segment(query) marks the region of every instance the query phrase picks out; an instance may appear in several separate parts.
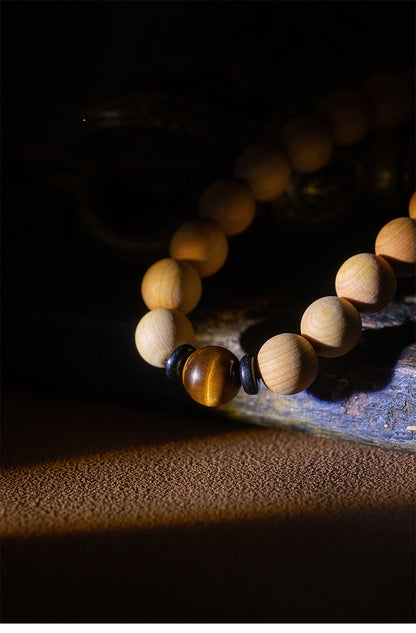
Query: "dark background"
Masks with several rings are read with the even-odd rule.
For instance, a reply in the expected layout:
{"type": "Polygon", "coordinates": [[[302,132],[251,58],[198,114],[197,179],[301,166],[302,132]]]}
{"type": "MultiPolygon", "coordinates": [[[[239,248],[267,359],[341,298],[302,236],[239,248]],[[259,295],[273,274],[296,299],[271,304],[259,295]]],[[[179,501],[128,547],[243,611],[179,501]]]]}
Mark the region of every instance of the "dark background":
{"type": "MultiPolygon", "coordinates": [[[[145,310],[139,295],[139,282],[147,266],[166,253],[171,232],[183,220],[194,215],[197,196],[213,179],[231,175],[236,154],[250,143],[269,139],[278,123],[294,113],[311,111],[309,98],[343,86],[358,86],[376,72],[407,73],[414,65],[414,2],[2,2],[2,389],[24,396],[27,392],[120,403],[131,402],[154,406],[154,393],[163,388],[164,397],[157,400],[160,409],[174,401],[186,410],[187,402],[154,370],[142,362],[133,346],[134,327],[145,310]]],[[[341,217],[312,231],[306,221],[285,225],[278,235],[267,230],[275,216],[272,207],[263,208],[252,231],[233,239],[232,255],[222,271],[205,283],[201,311],[228,301],[245,302],[270,291],[278,275],[280,292],[302,297],[305,304],[319,292],[330,294],[331,278],[346,254],[365,246],[383,219],[401,215],[415,182],[398,176],[388,192],[362,187],[355,211],[349,206],[341,217]],[[303,275],[307,261],[309,279],[303,275]]],[[[7,426],[7,410],[3,418],[3,451],[6,465],[19,462],[19,427],[7,426]]],[[[15,544],[7,572],[15,560],[53,560],[47,546],[34,553],[15,544]]],[[[409,605],[400,614],[393,606],[407,579],[394,589],[390,586],[391,609],[382,612],[394,620],[409,618],[409,605]]],[[[100,599],[91,588],[95,613],[74,609],[79,618],[96,620],[100,599]]],[[[401,135],[398,163],[408,165],[402,153],[403,140],[415,139],[411,125],[401,135]]],[[[398,294],[413,291],[413,281],[401,280],[398,294]]],[[[48,612],[52,619],[64,618],[62,598],[56,611],[48,612]]],[[[224,599],[216,617],[231,618],[224,599]]],[[[262,618],[252,603],[246,611],[254,621],[262,618]]],[[[108,617],[118,618],[117,604],[107,606],[108,617]]],[[[328,608],[327,619],[349,616],[328,608]]],[[[12,598],[8,618],[20,613],[12,598]]],[[[357,617],[367,618],[365,604],[361,603],[357,617]]],[[[376,550],[370,562],[382,570],[376,550]]],[[[65,558],[70,559],[77,542],[66,549],[65,558]]],[[[388,567],[392,578],[395,574],[393,553],[388,567]]],[[[187,534],[180,534],[181,547],[186,551],[187,534]]],[[[11,586],[19,586],[17,570],[11,586]]],[[[158,549],[157,534],[149,537],[158,549]]],[[[177,542],[172,531],[171,553],[177,542]]],[[[226,538],[219,537],[218,548],[223,547],[226,538]]],[[[355,562],[360,575],[358,551],[355,562]]],[[[40,619],[47,617],[39,606],[40,619]]]]}

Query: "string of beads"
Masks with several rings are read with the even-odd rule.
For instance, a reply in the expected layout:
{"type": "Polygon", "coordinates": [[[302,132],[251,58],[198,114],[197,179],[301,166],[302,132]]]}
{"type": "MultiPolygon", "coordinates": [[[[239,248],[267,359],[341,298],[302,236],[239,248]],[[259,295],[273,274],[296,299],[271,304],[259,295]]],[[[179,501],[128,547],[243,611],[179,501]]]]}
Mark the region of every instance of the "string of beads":
{"type": "Polygon", "coordinates": [[[153,366],[165,368],[168,378],[181,380],[188,394],[198,403],[212,407],[223,405],[234,398],[241,386],[247,394],[258,394],[260,378],[271,391],[284,395],[291,395],[307,389],[316,378],[319,366],[318,356],[334,358],[346,354],[354,348],[360,339],[362,328],[360,313],[374,313],[391,303],[396,291],[396,276],[415,275],[416,253],[416,191],[409,202],[409,216],[395,218],[382,227],[377,236],[373,253],[356,254],[345,261],[337,272],[335,283],[336,296],[320,297],[308,307],[301,318],[300,333],[283,333],[272,337],[263,344],[256,357],[246,355],[240,360],[229,350],[218,346],[194,347],[194,330],[187,316],[198,304],[202,291],[201,279],[213,275],[222,267],[228,256],[228,238],[246,230],[254,220],[257,202],[273,201],[287,189],[293,171],[305,174],[320,170],[332,159],[334,145],[351,146],[362,141],[372,127],[391,129],[402,124],[408,117],[411,103],[409,86],[396,75],[378,75],[366,83],[363,92],[343,90],[332,93],[319,103],[321,118],[299,117],[289,120],[280,133],[280,146],[258,145],[248,148],[235,161],[234,179],[217,180],[202,193],[198,207],[199,219],[186,222],[174,233],[170,245],[170,256],[153,264],[144,275],[141,288],[143,300],[150,311],[139,321],[135,333],[136,347],[143,359],[153,366]]]}

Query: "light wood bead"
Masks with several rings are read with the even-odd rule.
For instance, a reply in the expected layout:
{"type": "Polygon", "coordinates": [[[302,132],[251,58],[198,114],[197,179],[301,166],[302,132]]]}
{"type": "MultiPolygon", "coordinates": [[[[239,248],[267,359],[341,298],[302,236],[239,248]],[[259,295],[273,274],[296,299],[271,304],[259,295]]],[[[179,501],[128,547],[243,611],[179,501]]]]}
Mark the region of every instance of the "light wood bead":
{"type": "Polygon", "coordinates": [[[397,281],[393,270],[389,263],[383,258],[371,253],[361,253],[351,257],[343,263],[337,273],[335,282],[336,292],[339,297],[346,299],[354,305],[361,313],[374,313],[384,308],[393,300],[397,287],[397,281]]]}
{"type": "Polygon", "coordinates": [[[410,88],[406,80],[397,75],[391,74],[379,74],[374,76],[364,84],[364,91],[370,99],[372,106],[375,127],[383,129],[391,129],[401,125],[408,117],[411,107],[411,95],[410,88]]]}
{"type": "Polygon", "coordinates": [[[217,272],[224,264],[228,255],[228,241],[222,229],[216,224],[209,220],[192,220],[182,225],[173,235],[170,246],[170,251],[171,257],[180,260],[188,260],[196,269],[201,277],[207,277],[217,272]]]}
{"type": "Polygon", "coordinates": [[[364,139],[369,132],[371,127],[371,111],[369,102],[363,93],[352,90],[339,90],[330,94],[322,100],[319,106],[320,112],[330,128],[332,135],[335,144],[341,146],[350,146],[358,143],[364,139]]]}
{"type": "Polygon", "coordinates": [[[214,181],[202,194],[199,201],[198,210],[199,216],[203,219],[207,219],[216,222],[227,236],[237,235],[247,229],[254,219],[256,211],[256,204],[254,196],[249,186],[242,182],[234,180],[224,180],[214,181]]]}
{"type": "Polygon", "coordinates": [[[240,388],[239,372],[234,370],[238,367],[238,360],[232,352],[220,346],[207,346],[197,350],[190,355],[184,366],[182,374],[183,383],[186,391],[195,401],[205,406],[214,407],[220,406],[232,400],[236,395],[240,388]]]}
{"type": "Polygon", "coordinates": [[[349,352],[359,341],[361,334],[362,326],[360,314],[357,310],[349,301],[333,296],[319,298],[309,306],[304,313],[301,320],[301,333],[312,344],[318,355],[332,358],[341,356],[349,352]]]}
{"type": "Polygon", "coordinates": [[[415,191],[410,199],[409,204],[409,215],[411,219],[416,220],[416,191],[415,191]]]}
{"type": "Polygon", "coordinates": [[[281,150],[276,147],[269,145],[256,145],[249,148],[240,155],[236,161],[234,174],[237,179],[244,180],[248,184],[252,191],[255,199],[263,202],[275,199],[283,193],[289,184],[291,173],[291,168],[288,160],[281,150]]]}
{"type": "Polygon", "coordinates": [[[193,328],[187,317],[181,312],[164,308],[157,308],[144,315],[138,324],[135,333],[135,341],[138,352],[146,362],[156,367],[164,367],[167,360],[171,354],[178,346],[186,344],[193,345],[195,336],[193,328]]]}
{"type": "Polygon", "coordinates": [[[375,244],[375,252],[380,256],[386,259],[391,265],[396,275],[406,277],[415,275],[416,271],[416,222],[408,217],[400,217],[392,220],[385,225],[380,231],[377,236],[375,244]]]}
{"type": "Polygon", "coordinates": [[[165,258],[154,263],[146,272],[143,278],[141,288],[143,301],[150,310],[161,307],[178,310],[186,314],[194,309],[200,300],[202,289],[201,279],[196,269],[190,263],[169,258],[165,258]]]}
{"type": "Polygon", "coordinates": [[[300,173],[310,173],[318,171],[326,165],[331,159],[333,152],[333,145],[327,125],[319,119],[311,117],[298,117],[288,122],[281,131],[280,138],[282,145],[288,156],[293,170],[300,173]]]}
{"type": "Polygon", "coordinates": [[[319,363],[316,353],[311,344],[302,336],[291,333],[284,333],[273,337],[266,341],[259,351],[257,359],[259,371],[263,381],[270,390],[282,395],[291,395],[302,391],[311,385],[315,379],[318,371],[319,363]]]}

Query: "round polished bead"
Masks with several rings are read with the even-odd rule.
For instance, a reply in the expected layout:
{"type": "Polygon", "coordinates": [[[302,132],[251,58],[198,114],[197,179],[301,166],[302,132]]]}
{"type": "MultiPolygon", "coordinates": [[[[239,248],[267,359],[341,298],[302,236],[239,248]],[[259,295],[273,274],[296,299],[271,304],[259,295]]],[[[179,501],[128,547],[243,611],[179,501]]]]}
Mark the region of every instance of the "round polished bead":
{"type": "Polygon", "coordinates": [[[146,362],[156,367],[164,367],[167,360],[172,353],[178,346],[186,344],[192,345],[194,341],[194,330],[188,318],[181,312],[164,308],[157,308],[144,315],[138,324],[135,333],[135,341],[138,352],[146,362]]]}
{"type": "Polygon", "coordinates": [[[143,278],[141,287],[142,297],[145,304],[150,310],[160,307],[178,310],[186,314],[194,309],[200,300],[202,289],[201,279],[195,267],[185,261],[181,261],[170,258],[165,258],[154,263],[146,272],[143,278]]]}
{"type": "Polygon", "coordinates": [[[271,145],[256,145],[249,148],[240,155],[236,161],[234,174],[236,178],[247,182],[253,193],[255,199],[263,202],[272,200],[280,196],[288,186],[291,174],[291,168],[287,158],[280,149],[271,145]]]}
{"type": "Polygon", "coordinates": [[[250,188],[246,183],[235,180],[224,180],[214,181],[202,194],[199,201],[198,212],[201,218],[211,220],[217,223],[227,236],[237,235],[247,229],[253,221],[256,213],[256,202],[253,194],[250,188]]]}
{"type": "Polygon", "coordinates": [[[383,129],[391,129],[401,125],[407,118],[409,114],[411,106],[411,93],[409,85],[406,80],[399,76],[394,74],[379,74],[374,76],[364,84],[364,91],[370,99],[372,105],[374,122],[375,127],[383,129]]]}
{"type": "Polygon", "coordinates": [[[259,391],[259,387],[256,373],[256,360],[253,356],[245,355],[240,360],[240,375],[241,383],[243,388],[246,393],[252,395],[256,395],[259,391]]]}
{"type": "Polygon", "coordinates": [[[238,360],[234,354],[225,348],[217,346],[208,346],[196,350],[187,360],[183,369],[182,378],[184,386],[188,394],[197,402],[205,406],[214,407],[220,406],[232,400],[238,392],[240,387],[240,382],[238,378],[238,360]]]}
{"type": "Polygon", "coordinates": [[[409,216],[411,219],[416,220],[416,191],[415,191],[412,196],[409,202],[409,216]]]}
{"type": "Polygon", "coordinates": [[[295,394],[309,387],[315,379],[318,371],[319,363],[317,355],[311,344],[302,336],[290,333],[284,333],[273,337],[264,343],[259,352],[257,358],[259,370],[262,380],[269,389],[279,394],[286,395],[295,394]]]}
{"type": "Polygon", "coordinates": [[[195,347],[191,345],[181,345],[174,350],[167,360],[165,368],[166,375],[169,380],[180,380],[182,376],[182,371],[185,363],[191,354],[195,351],[195,347]]]}
{"type": "Polygon", "coordinates": [[[375,250],[376,254],[388,260],[392,267],[396,275],[406,277],[415,275],[416,271],[416,222],[408,217],[400,217],[392,220],[385,225],[380,231],[377,236],[375,244],[375,250]]]}
{"type": "Polygon", "coordinates": [[[281,131],[280,138],[282,145],[288,156],[293,170],[300,173],[310,173],[315,172],[321,169],[330,161],[333,151],[333,144],[327,126],[319,119],[311,117],[299,117],[289,121],[281,131]]]}
{"type": "Polygon", "coordinates": [[[319,106],[320,112],[330,128],[335,145],[346,146],[350,146],[358,143],[364,139],[370,130],[371,126],[371,111],[369,102],[363,93],[352,90],[339,90],[330,94],[322,100],[319,106]]]}
{"type": "Polygon", "coordinates": [[[397,287],[396,277],[393,270],[389,263],[383,258],[371,253],[361,253],[351,257],[343,263],[336,275],[335,286],[338,297],[345,298],[355,306],[361,313],[374,313],[384,308],[393,300],[397,287]]]}
{"type": "Polygon", "coordinates": [[[312,344],[318,355],[331,358],[342,356],[354,348],[360,339],[362,328],[361,318],[359,312],[349,301],[333,296],[319,298],[309,306],[304,313],[301,320],[301,334],[312,344]]]}
{"type": "Polygon", "coordinates": [[[224,233],[218,225],[209,220],[191,220],[182,225],[173,235],[170,246],[170,251],[171,257],[180,260],[188,260],[197,270],[201,277],[207,277],[217,272],[224,264],[228,255],[228,241],[224,233]]]}

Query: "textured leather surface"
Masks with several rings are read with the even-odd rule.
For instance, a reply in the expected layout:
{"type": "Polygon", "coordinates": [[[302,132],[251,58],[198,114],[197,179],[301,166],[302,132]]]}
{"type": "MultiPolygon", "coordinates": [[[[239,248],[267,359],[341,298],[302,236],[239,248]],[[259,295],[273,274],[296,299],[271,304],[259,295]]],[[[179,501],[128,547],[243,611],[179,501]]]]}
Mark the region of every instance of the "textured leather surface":
{"type": "Polygon", "coordinates": [[[2,496],[3,500],[3,618],[12,621],[414,621],[414,520],[416,456],[322,437],[234,424],[196,409],[193,417],[126,407],[14,396],[4,403],[2,496]]]}

